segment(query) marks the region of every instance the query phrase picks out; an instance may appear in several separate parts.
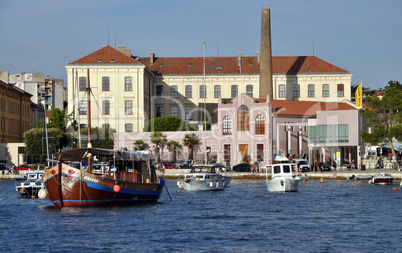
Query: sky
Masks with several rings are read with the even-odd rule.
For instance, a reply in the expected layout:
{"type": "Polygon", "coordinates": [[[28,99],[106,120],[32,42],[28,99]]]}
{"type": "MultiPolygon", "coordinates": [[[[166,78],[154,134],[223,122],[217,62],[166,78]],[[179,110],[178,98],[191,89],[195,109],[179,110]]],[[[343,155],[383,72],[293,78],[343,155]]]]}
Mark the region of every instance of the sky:
{"type": "Polygon", "coordinates": [[[78,0],[61,1],[47,0],[0,0],[0,70],[8,70],[10,74],[27,73],[39,73],[67,81],[65,65],[98,50],[105,45],[117,46],[124,45],[132,50],[134,56],[148,57],[152,51],[158,57],[203,57],[203,42],[207,42],[206,56],[237,56],[239,51],[244,56],[255,56],[260,49],[261,27],[261,10],[269,7],[271,11],[272,56],[314,56],[353,73],[352,86],[363,82],[363,86],[372,89],[384,88],[390,80],[402,82],[402,0],[394,0],[224,0],[78,0]]]}

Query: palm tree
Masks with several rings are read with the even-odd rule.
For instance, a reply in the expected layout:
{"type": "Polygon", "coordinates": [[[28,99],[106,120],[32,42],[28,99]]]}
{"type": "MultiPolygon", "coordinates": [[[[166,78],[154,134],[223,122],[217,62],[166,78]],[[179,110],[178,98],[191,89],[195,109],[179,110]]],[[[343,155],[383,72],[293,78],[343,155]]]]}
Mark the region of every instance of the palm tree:
{"type": "Polygon", "coordinates": [[[159,155],[160,147],[164,142],[163,136],[162,132],[159,132],[155,131],[154,133],[153,131],[150,137],[151,137],[151,142],[155,144],[156,161],[159,161],[159,155]]]}
{"type": "Polygon", "coordinates": [[[181,145],[176,141],[170,140],[172,141],[167,142],[167,148],[169,152],[172,152],[174,158],[174,162],[176,162],[177,158],[176,160],[176,152],[180,150],[181,149],[181,145]]]}
{"type": "Polygon", "coordinates": [[[134,144],[134,151],[143,150],[145,150],[147,145],[148,144],[144,143],[144,141],[140,139],[136,140],[133,144],[134,144]]]}
{"type": "Polygon", "coordinates": [[[188,147],[189,151],[189,160],[193,160],[193,157],[194,149],[199,143],[200,142],[198,138],[194,133],[189,133],[191,134],[186,134],[183,140],[183,142],[184,146],[188,147]]]}

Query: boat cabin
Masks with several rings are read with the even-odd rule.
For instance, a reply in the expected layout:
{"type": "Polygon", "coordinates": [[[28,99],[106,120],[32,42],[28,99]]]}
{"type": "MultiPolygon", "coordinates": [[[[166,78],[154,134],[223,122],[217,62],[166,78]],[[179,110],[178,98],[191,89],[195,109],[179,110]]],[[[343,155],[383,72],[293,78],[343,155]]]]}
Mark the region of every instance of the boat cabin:
{"type": "Polygon", "coordinates": [[[45,171],[38,171],[36,172],[28,172],[26,175],[26,180],[33,180],[31,181],[37,180],[41,180],[43,176],[44,172],[45,171]]]}
{"type": "Polygon", "coordinates": [[[276,177],[293,177],[293,171],[295,171],[294,166],[294,164],[286,163],[280,163],[278,164],[268,165],[267,168],[268,170],[268,167],[271,167],[271,175],[272,179],[276,177]]]}

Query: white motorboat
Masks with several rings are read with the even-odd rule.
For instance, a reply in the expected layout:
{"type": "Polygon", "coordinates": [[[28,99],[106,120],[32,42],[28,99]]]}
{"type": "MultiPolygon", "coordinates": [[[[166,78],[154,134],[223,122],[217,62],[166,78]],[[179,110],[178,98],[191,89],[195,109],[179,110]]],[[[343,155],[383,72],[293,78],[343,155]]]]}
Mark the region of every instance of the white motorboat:
{"type": "Polygon", "coordinates": [[[219,174],[224,177],[224,187],[227,187],[231,181],[232,179],[232,169],[231,171],[230,167],[226,167],[220,164],[213,164],[213,165],[215,168],[216,173],[219,174]]]}
{"type": "Polygon", "coordinates": [[[210,191],[223,190],[225,186],[225,178],[221,175],[216,172],[216,168],[212,165],[193,165],[192,169],[191,169],[190,173],[186,174],[184,178],[179,178],[177,182],[177,186],[182,189],[188,191],[210,191]]]}
{"type": "Polygon", "coordinates": [[[369,183],[375,185],[389,185],[393,183],[393,178],[390,174],[384,173],[378,173],[373,176],[372,179],[370,179],[369,183]]]}
{"type": "Polygon", "coordinates": [[[297,175],[293,175],[292,164],[288,163],[282,163],[278,164],[268,165],[266,171],[266,175],[267,187],[269,192],[298,192],[298,184],[301,179],[295,176],[297,175]],[[271,180],[268,179],[268,174],[271,173],[271,180]]]}
{"type": "Polygon", "coordinates": [[[27,172],[25,177],[26,179],[25,181],[17,180],[15,184],[16,188],[16,190],[20,195],[21,198],[37,198],[39,190],[43,187],[43,182],[42,178],[44,173],[44,171],[34,171],[32,172],[27,172]]]}

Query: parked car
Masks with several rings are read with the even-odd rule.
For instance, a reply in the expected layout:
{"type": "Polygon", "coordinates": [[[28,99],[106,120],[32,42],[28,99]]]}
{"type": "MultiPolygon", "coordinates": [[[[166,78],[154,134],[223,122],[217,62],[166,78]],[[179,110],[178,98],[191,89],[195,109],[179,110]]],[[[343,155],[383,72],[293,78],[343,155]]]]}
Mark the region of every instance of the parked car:
{"type": "Polygon", "coordinates": [[[8,170],[8,166],[5,165],[7,164],[0,164],[0,170],[8,170]]]}
{"type": "Polygon", "coordinates": [[[299,167],[300,172],[307,172],[311,171],[310,167],[307,160],[305,159],[293,159],[292,162],[293,163],[299,164],[300,168],[299,167]]]}
{"type": "MultiPolygon", "coordinates": [[[[326,163],[322,162],[318,162],[318,165],[322,172],[323,171],[331,171],[331,169],[326,163]]],[[[314,166],[314,165],[315,164],[311,165],[311,169],[313,170],[314,166]]],[[[318,168],[315,168],[316,173],[318,170],[319,172],[318,168]]]]}
{"type": "Polygon", "coordinates": [[[16,170],[33,170],[33,168],[25,164],[21,164],[17,166],[16,170]]]}
{"type": "Polygon", "coordinates": [[[234,166],[233,167],[233,171],[240,172],[251,172],[251,169],[252,165],[248,163],[242,163],[238,164],[234,166]]]}
{"type": "Polygon", "coordinates": [[[181,161],[179,162],[177,167],[180,169],[191,169],[194,162],[194,161],[189,160],[187,161],[181,161]]]}
{"type": "Polygon", "coordinates": [[[162,163],[162,165],[163,165],[165,169],[175,169],[176,168],[174,164],[170,163],[162,163]]]}

